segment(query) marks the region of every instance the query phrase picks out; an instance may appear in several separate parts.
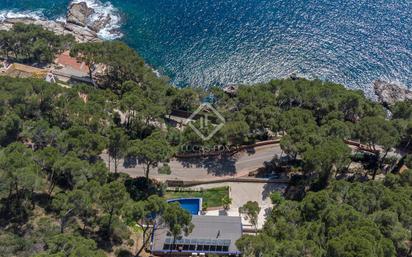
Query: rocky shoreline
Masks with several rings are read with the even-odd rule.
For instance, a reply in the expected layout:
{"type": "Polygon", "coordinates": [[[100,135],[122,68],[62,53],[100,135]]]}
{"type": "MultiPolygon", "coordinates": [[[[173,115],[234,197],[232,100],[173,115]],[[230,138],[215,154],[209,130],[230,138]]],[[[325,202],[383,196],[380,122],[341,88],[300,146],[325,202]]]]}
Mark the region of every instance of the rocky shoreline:
{"type": "Polygon", "coordinates": [[[55,21],[43,19],[35,19],[30,17],[20,18],[7,18],[1,21],[0,22],[0,30],[8,30],[12,28],[14,24],[19,23],[39,25],[59,35],[73,35],[78,42],[99,42],[103,40],[98,37],[98,32],[110,23],[111,19],[110,15],[103,15],[91,22],[91,16],[95,14],[95,11],[84,2],[72,3],[68,8],[66,17],[66,21],[55,21]]]}
{"type": "Polygon", "coordinates": [[[406,88],[396,84],[387,82],[380,80],[378,80],[374,82],[374,89],[375,93],[378,98],[378,101],[387,107],[394,105],[396,102],[411,101],[412,101],[412,91],[406,88]]]}

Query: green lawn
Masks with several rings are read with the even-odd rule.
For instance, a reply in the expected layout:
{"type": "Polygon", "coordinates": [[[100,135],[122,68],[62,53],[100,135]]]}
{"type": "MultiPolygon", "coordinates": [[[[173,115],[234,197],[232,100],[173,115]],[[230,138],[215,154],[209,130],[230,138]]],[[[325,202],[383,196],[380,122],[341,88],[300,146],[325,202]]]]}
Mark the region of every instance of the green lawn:
{"type": "Polygon", "coordinates": [[[165,197],[167,198],[165,199],[184,198],[203,198],[203,202],[206,203],[208,207],[219,207],[223,205],[222,201],[221,201],[224,196],[229,196],[229,187],[219,187],[217,188],[209,189],[197,192],[166,192],[165,197]]]}

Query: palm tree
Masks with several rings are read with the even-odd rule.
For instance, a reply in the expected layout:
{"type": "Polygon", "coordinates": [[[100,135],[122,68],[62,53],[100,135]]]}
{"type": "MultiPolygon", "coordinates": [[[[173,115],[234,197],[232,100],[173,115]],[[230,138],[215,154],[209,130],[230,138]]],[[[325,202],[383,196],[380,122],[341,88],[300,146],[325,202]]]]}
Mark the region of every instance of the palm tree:
{"type": "Polygon", "coordinates": [[[230,205],[232,204],[232,198],[231,198],[227,195],[225,196],[221,199],[222,205],[223,203],[223,207],[226,213],[227,215],[227,213],[230,209],[230,205]]]}

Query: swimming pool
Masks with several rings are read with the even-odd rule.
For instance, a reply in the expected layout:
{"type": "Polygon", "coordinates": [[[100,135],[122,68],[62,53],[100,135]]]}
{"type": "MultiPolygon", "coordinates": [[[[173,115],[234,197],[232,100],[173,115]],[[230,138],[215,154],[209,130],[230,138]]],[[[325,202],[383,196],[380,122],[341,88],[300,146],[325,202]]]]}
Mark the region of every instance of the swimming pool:
{"type": "Polygon", "coordinates": [[[201,210],[202,204],[202,198],[180,198],[178,199],[172,199],[167,201],[168,203],[177,202],[181,205],[181,207],[189,212],[193,215],[199,215],[201,210]]]}

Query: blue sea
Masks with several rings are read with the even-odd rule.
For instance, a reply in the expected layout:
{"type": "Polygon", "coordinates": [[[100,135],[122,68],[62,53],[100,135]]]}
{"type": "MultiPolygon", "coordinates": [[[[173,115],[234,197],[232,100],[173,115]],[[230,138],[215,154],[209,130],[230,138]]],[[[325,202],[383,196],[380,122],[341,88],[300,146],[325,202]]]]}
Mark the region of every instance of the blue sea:
{"type": "MultiPolygon", "coordinates": [[[[293,72],[309,78],[317,78],[341,83],[351,88],[362,89],[371,96],[372,82],[377,78],[412,86],[412,1],[408,0],[158,0],[113,0],[109,2],[94,0],[86,0],[91,4],[122,18],[109,29],[120,29],[123,35],[122,39],[139,52],[145,60],[161,73],[170,77],[172,82],[179,86],[199,86],[203,87],[233,83],[254,83],[287,76],[293,72]]],[[[0,17],[9,15],[35,15],[50,19],[60,19],[64,16],[69,0],[0,0],[0,17]]],[[[116,37],[109,30],[101,32],[101,36],[108,39],[116,37]]]]}

